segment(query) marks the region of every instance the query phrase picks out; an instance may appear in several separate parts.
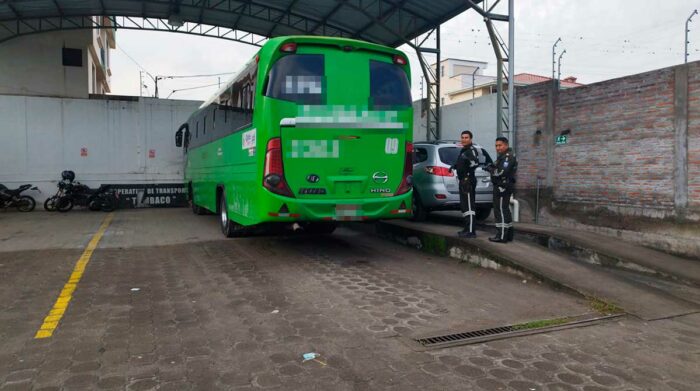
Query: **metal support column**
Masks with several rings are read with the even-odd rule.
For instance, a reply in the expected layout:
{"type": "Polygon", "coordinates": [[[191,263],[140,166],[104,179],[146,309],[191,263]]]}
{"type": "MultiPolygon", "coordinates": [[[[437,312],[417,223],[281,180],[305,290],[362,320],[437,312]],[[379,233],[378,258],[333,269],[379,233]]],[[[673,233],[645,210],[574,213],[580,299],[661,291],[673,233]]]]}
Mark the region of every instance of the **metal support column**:
{"type": "Polygon", "coordinates": [[[439,140],[441,135],[440,128],[440,80],[441,76],[440,53],[440,27],[438,26],[429,32],[421,39],[416,39],[414,46],[424,77],[427,92],[425,100],[426,122],[426,140],[439,140]],[[432,67],[430,63],[424,56],[429,54],[435,56],[435,68],[432,67]],[[435,44],[433,48],[429,47],[426,43],[434,33],[435,37],[435,44]]]}
{"type": "Polygon", "coordinates": [[[514,0],[508,0],[508,15],[492,13],[501,0],[497,0],[488,7],[484,2],[477,4],[472,0],[466,0],[472,8],[483,17],[497,61],[497,136],[507,136],[511,142],[511,147],[515,149],[516,144],[515,133],[515,92],[513,79],[515,70],[514,65],[515,41],[514,0]],[[508,22],[508,41],[502,38],[495,27],[493,22],[508,22]],[[509,64],[506,68],[503,63],[509,64]],[[508,86],[506,91],[504,85],[508,86]]]}

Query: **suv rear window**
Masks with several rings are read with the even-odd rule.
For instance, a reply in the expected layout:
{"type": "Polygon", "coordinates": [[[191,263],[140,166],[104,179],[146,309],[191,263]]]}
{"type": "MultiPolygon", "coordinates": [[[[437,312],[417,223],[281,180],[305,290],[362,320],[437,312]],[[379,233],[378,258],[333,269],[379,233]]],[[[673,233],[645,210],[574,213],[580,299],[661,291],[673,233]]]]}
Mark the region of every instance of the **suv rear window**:
{"type": "MultiPolygon", "coordinates": [[[[450,165],[454,164],[456,161],[462,148],[459,147],[443,147],[438,150],[438,154],[442,163],[450,165]]],[[[482,148],[477,146],[479,162],[482,165],[489,163],[493,163],[492,159],[486,150],[482,148]]]]}
{"type": "Polygon", "coordinates": [[[456,147],[444,147],[438,149],[438,154],[441,162],[448,165],[453,165],[456,161],[462,148],[456,147]]]}
{"type": "Polygon", "coordinates": [[[325,103],[324,57],[320,54],[293,54],[282,57],[276,61],[270,72],[269,81],[264,95],[273,98],[291,101],[300,104],[305,104],[316,105],[325,103]]]}
{"type": "Polygon", "coordinates": [[[370,107],[377,107],[385,106],[396,107],[403,107],[411,105],[411,98],[409,85],[407,75],[401,67],[392,63],[370,60],[370,107]]]}

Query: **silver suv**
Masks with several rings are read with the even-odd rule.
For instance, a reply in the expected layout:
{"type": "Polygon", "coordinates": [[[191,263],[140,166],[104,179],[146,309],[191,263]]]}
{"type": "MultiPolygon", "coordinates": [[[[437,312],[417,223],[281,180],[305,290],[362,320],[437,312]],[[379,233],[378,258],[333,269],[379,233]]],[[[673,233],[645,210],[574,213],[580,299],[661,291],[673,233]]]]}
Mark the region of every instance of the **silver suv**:
{"type": "MultiPolygon", "coordinates": [[[[420,221],[425,220],[429,212],[441,210],[460,210],[460,205],[458,179],[455,172],[451,172],[448,168],[455,163],[462,147],[460,143],[455,141],[414,142],[413,171],[413,209],[414,219],[420,221]]],[[[494,162],[489,154],[479,145],[473,144],[479,151],[480,166],[476,170],[477,181],[476,194],[476,220],[485,220],[489,215],[492,209],[493,189],[489,174],[483,170],[483,165],[494,162]]]]}

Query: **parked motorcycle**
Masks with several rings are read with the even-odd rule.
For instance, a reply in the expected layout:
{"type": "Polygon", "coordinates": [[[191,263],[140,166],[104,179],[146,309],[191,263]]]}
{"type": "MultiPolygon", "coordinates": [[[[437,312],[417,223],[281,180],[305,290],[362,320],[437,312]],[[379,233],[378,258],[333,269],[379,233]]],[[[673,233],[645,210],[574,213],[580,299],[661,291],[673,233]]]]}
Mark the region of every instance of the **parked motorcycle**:
{"type": "Polygon", "coordinates": [[[98,189],[92,189],[85,185],[78,182],[74,182],[75,176],[74,172],[66,170],[61,173],[62,181],[58,183],[59,190],[52,200],[45,202],[45,209],[50,210],[53,208],[60,212],[68,212],[76,205],[81,206],[85,206],[94,211],[101,210],[105,212],[110,212],[117,208],[118,196],[116,192],[105,185],[101,185],[98,189]]]}
{"type": "Polygon", "coordinates": [[[91,210],[96,211],[101,210],[105,212],[110,212],[117,208],[117,194],[107,186],[103,185],[96,189],[92,189],[78,182],[65,184],[65,194],[55,201],[55,207],[58,212],[69,212],[75,205],[88,207],[91,210]]]}
{"type": "Polygon", "coordinates": [[[44,202],[44,209],[47,211],[56,211],[56,201],[65,195],[65,191],[68,181],[63,180],[57,184],[58,188],[57,193],[47,198],[44,202]]]}
{"type": "Polygon", "coordinates": [[[22,212],[29,212],[35,209],[36,202],[33,197],[26,195],[21,195],[21,193],[29,189],[39,191],[38,187],[34,187],[30,184],[23,185],[16,189],[12,190],[1,184],[0,185],[0,206],[4,209],[15,207],[22,212]]]}

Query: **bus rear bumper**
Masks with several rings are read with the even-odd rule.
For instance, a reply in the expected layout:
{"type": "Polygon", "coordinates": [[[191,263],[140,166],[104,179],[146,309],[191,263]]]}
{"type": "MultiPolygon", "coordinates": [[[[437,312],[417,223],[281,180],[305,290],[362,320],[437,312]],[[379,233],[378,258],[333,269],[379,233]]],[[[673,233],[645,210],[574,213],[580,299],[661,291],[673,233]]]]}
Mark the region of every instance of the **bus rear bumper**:
{"type": "Polygon", "coordinates": [[[272,207],[265,217],[263,221],[274,222],[317,221],[369,221],[382,219],[403,218],[410,218],[412,214],[412,192],[398,196],[367,199],[326,199],[322,200],[290,198],[273,195],[277,202],[269,202],[272,207]]]}

